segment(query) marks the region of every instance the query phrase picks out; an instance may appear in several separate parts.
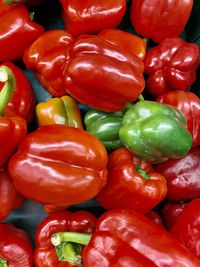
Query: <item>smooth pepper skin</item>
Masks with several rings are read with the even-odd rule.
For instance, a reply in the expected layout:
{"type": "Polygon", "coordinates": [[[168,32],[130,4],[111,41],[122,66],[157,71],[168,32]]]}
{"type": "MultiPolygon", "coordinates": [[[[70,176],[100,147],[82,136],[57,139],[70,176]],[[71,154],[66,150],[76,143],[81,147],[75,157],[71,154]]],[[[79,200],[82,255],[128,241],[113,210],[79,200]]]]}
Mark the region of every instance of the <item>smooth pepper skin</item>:
{"type": "Polygon", "coordinates": [[[200,249],[199,245],[200,233],[200,219],[199,221],[200,215],[200,198],[198,198],[193,200],[189,203],[187,205],[182,212],[170,229],[169,232],[176,238],[186,247],[191,251],[199,258],[200,258],[200,249]]]}
{"type": "Polygon", "coordinates": [[[164,175],[166,179],[168,189],[167,198],[174,201],[190,200],[195,198],[200,197],[200,183],[199,179],[200,175],[200,148],[192,148],[185,157],[178,159],[171,159],[165,162],[156,165],[155,168],[158,172],[164,175]]]}
{"type": "Polygon", "coordinates": [[[17,267],[33,267],[33,252],[31,242],[28,235],[24,230],[16,228],[15,226],[10,223],[6,222],[0,222],[0,263],[2,266],[17,267]],[[3,261],[6,261],[7,265],[3,265],[5,262],[3,261]]]}
{"type": "Polygon", "coordinates": [[[130,15],[132,24],[137,33],[147,38],[150,38],[156,42],[160,42],[167,38],[178,37],[182,32],[189,18],[192,8],[193,4],[193,0],[140,0],[138,1],[132,1],[131,13],[130,15]]]}
{"type": "Polygon", "coordinates": [[[192,137],[186,128],[186,122],[182,113],[175,107],[166,105],[152,101],[139,101],[130,109],[124,115],[122,122],[122,126],[119,132],[120,138],[125,146],[134,154],[144,160],[154,163],[163,162],[170,158],[180,158],[187,154],[192,144],[192,137]]]}
{"type": "Polygon", "coordinates": [[[44,204],[59,206],[66,206],[81,203],[94,197],[98,194],[100,190],[106,183],[107,171],[106,167],[107,161],[107,153],[104,146],[96,137],[81,129],[63,125],[47,125],[39,128],[25,137],[21,143],[18,150],[9,162],[9,170],[15,185],[19,192],[26,197],[44,204]]]}
{"type": "MultiPolygon", "coordinates": [[[[10,68],[15,76],[16,84],[13,95],[10,101],[4,110],[2,115],[6,117],[16,116],[20,116],[26,120],[28,124],[32,121],[35,111],[35,95],[33,91],[32,87],[28,79],[21,69],[15,65],[11,62],[5,62],[1,64],[0,65],[0,66],[4,65],[10,68]]],[[[0,83],[0,90],[2,89],[3,83],[0,83]]]]}
{"type": "Polygon", "coordinates": [[[80,108],[79,110],[78,104],[72,97],[68,96],[64,96],[60,98],[53,98],[49,100],[46,102],[41,102],[37,104],[36,109],[36,115],[37,121],[39,126],[54,124],[63,124],[83,129],[83,125],[81,115],[80,108]]]}
{"type": "Polygon", "coordinates": [[[24,51],[44,32],[44,28],[38,24],[32,21],[29,16],[29,12],[24,5],[16,6],[8,5],[2,0],[0,2],[0,22],[1,26],[0,31],[0,62],[13,60],[22,59],[24,51]]]}
{"type": "Polygon", "coordinates": [[[114,209],[105,213],[98,218],[96,227],[96,231],[93,235],[88,245],[84,251],[83,256],[84,267],[100,267],[121,266],[156,267],[178,267],[182,266],[187,267],[200,267],[200,260],[192,253],[183,246],[163,228],[155,224],[142,214],[130,209],[114,209]],[[135,259],[136,264],[133,263],[135,259]]]}
{"type": "Polygon", "coordinates": [[[65,30],[74,36],[77,36],[81,34],[95,34],[105,29],[117,27],[120,23],[125,13],[126,9],[126,0],[108,0],[110,1],[104,0],[84,0],[86,1],[76,0],[71,1],[65,0],[60,0],[63,8],[62,12],[62,16],[65,28],[65,30]]]}
{"type": "Polygon", "coordinates": [[[144,60],[145,68],[145,73],[149,76],[146,83],[146,89],[152,96],[157,97],[166,92],[174,90],[181,90],[186,91],[195,82],[196,78],[196,70],[199,65],[200,61],[200,52],[199,48],[196,44],[192,43],[188,43],[179,38],[171,38],[163,41],[158,45],[149,50],[146,54],[145,61],[144,60]]]}
{"type": "Polygon", "coordinates": [[[191,92],[186,92],[179,90],[175,91],[168,92],[158,97],[156,101],[166,104],[175,106],[176,107],[184,114],[186,121],[187,125],[187,129],[188,129],[192,136],[193,140],[192,146],[195,147],[200,145],[200,100],[197,95],[191,92]]]}
{"type": "Polygon", "coordinates": [[[24,199],[21,195],[22,194],[18,193],[9,174],[7,165],[6,165],[0,168],[0,204],[1,202],[0,209],[0,220],[4,220],[7,218],[11,211],[17,208],[22,204],[24,199]]]}
{"type": "Polygon", "coordinates": [[[36,267],[61,267],[78,266],[76,265],[71,265],[65,261],[60,261],[56,253],[56,249],[51,242],[52,235],[58,232],[69,232],[90,233],[94,233],[96,224],[96,219],[91,213],[84,211],[71,212],[65,211],[60,211],[52,214],[45,218],[39,225],[36,231],[35,238],[36,242],[36,246],[34,254],[34,258],[36,267]]]}
{"type": "Polygon", "coordinates": [[[109,156],[108,165],[107,163],[108,172],[107,183],[97,196],[97,198],[101,206],[102,206],[106,209],[121,208],[130,208],[142,213],[146,213],[152,209],[164,199],[167,193],[166,179],[165,181],[165,177],[154,171],[150,163],[143,161],[136,157],[125,148],[123,147],[112,152],[109,156]]]}

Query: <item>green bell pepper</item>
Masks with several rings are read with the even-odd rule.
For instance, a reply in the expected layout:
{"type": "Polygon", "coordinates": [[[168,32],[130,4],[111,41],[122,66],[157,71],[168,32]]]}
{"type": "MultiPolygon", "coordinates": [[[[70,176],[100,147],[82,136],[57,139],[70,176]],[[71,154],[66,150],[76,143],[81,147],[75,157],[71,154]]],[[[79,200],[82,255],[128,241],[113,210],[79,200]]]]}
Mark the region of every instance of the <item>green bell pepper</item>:
{"type": "Polygon", "coordinates": [[[130,109],[125,113],[122,122],[122,127],[120,128],[119,135],[122,142],[131,152],[142,159],[154,163],[164,162],[170,158],[176,158],[183,157],[190,150],[192,143],[192,137],[186,127],[186,122],[182,113],[175,107],[151,101],[139,101],[130,109]]]}

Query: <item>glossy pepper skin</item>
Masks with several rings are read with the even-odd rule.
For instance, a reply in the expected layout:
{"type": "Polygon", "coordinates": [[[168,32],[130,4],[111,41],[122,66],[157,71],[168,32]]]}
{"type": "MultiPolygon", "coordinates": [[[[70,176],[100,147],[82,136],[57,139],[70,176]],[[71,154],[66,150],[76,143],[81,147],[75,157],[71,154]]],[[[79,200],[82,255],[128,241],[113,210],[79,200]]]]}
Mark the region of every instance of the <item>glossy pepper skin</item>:
{"type": "Polygon", "coordinates": [[[70,34],[62,30],[49,30],[43,34],[36,40],[32,43],[30,47],[25,51],[23,59],[25,64],[28,69],[34,73],[36,77],[40,82],[52,95],[56,97],[60,97],[66,94],[63,75],[62,75],[65,64],[68,59],[66,53],[66,49],[69,44],[73,39],[70,34]]]}
{"type": "Polygon", "coordinates": [[[101,206],[102,206],[106,209],[121,208],[128,208],[133,209],[139,212],[144,213],[148,212],[164,199],[167,193],[167,188],[165,178],[160,174],[155,172],[152,167],[150,163],[143,161],[136,157],[125,148],[123,147],[112,152],[109,156],[108,165],[107,164],[108,172],[107,183],[97,196],[97,198],[101,206]]]}
{"type": "Polygon", "coordinates": [[[93,235],[88,245],[84,251],[83,256],[84,267],[91,267],[93,266],[98,267],[102,266],[106,267],[115,266],[125,266],[130,267],[135,266],[162,267],[178,267],[182,266],[187,267],[196,267],[200,266],[200,262],[198,258],[183,246],[165,230],[162,227],[158,226],[152,222],[142,214],[130,209],[114,209],[105,213],[98,218],[96,227],[96,231],[93,235]],[[134,259],[137,264],[134,265],[134,259]]]}
{"type": "Polygon", "coordinates": [[[21,195],[22,194],[18,193],[9,174],[7,165],[6,165],[0,168],[0,204],[1,202],[0,211],[0,220],[4,220],[7,218],[11,211],[17,208],[22,204],[24,199],[21,195]]]}
{"type": "Polygon", "coordinates": [[[86,233],[92,233],[95,231],[96,219],[92,214],[85,211],[70,212],[66,211],[60,211],[52,214],[45,218],[39,225],[36,232],[35,238],[36,242],[36,246],[34,254],[34,258],[36,267],[60,267],[79,266],[75,264],[71,265],[67,260],[66,254],[62,253],[65,249],[66,244],[61,244],[64,250],[60,249],[60,254],[57,254],[58,249],[52,244],[51,239],[53,235],[59,232],[86,233]],[[61,257],[59,259],[58,255],[61,257]]]}
{"type": "Polygon", "coordinates": [[[152,96],[157,97],[162,94],[169,91],[176,90],[181,90],[186,91],[195,82],[196,78],[196,70],[199,65],[200,61],[200,52],[199,48],[196,44],[192,43],[188,43],[179,38],[173,38],[169,39],[166,39],[159,44],[159,45],[152,48],[146,53],[145,62],[144,60],[145,68],[145,73],[149,76],[147,80],[146,85],[147,90],[152,96]]]}
{"type": "Polygon", "coordinates": [[[83,125],[81,115],[80,108],[79,110],[78,104],[72,97],[68,96],[64,96],[60,98],[53,98],[49,100],[46,102],[41,102],[37,104],[36,109],[36,113],[37,121],[39,126],[54,124],[63,124],[83,129],[83,125]]]}
{"type": "Polygon", "coordinates": [[[156,212],[157,211],[151,210],[144,215],[151,220],[151,221],[157,225],[162,226],[160,227],[165,227],[163,226],[163,222],[161,216],[156,212]]]}
{"type": "Polygon", "coordinates": [[[186,122],[182,113],[176,108],[172,106],[169,106],[152,101],[139,101],[130,109],[124,115],[122,122],[122,126],[119,132],[120,138],[125,146],[134,154],[144,160],[155,163],[166,161],[169,158],[180,158],[187,154],[192,144],[192,137],[186,128],[186,122]]]}
{"type": "Polygon", "coordinates": [[[28,10],[24,5],[16,6],[8,5],[2,0],[0,2],[0,15],[1,19],[0,22],[1,26],[0,33],[0,62],[8,61],[12,60],[21,59],[25,50],[44,32],[44,28],[30,19],[28,10]]]}
{"type": "Polygon", "coordinates": [[[59,206],[67,206],[80,203],[95,197],[106,182],[107,172],[106,166],[107,160],[107,153],[102,143],[96,137],[81,129],[63,125],[50,125],[43,126],[25,137],[21,143],[18,150],[9,162],[9,170],[18,191],[29,198],[44,204],[59,206]]]}
{"type": "Polygon", "coordinates": [[[178,37],[182,32],[189,18],[192,8],[193,4],[193,0],[161,0],[163,1],[157,0],[142,0],[138,1],[132,1],[131,13],[130,15],[132,24],[137,33],[147,38],[150,38],[156,42],[160,42],[167,38],[178,37]]]}
{"type": "Polygon", "coordinates": [[[189,203],[187,205],[182,212],[170,229],[169,232],[176,238],[186,247],[191,251],[199,258],[200,258],[200,250],[199,246],[200,232],[200,219],[199,221],[200,215],[200,198],[198,198],[193,200],[189,203]]]}
{"type": "MultiPolygon", "coordinates": [[[[15,77],[16,83],[12,97],[10,101],[6,107],[3,111],[3,116],[7,117],[18,116],[22,117],[26,120],[28,124],[32,121],[35,111],[35,95],[33,91],[32,87],[28,79],[20,68],[15,65],[11,62],[5,62],[1,64],[0,65],[0,66],[4,65],[11,69],[15,77]]],[[[0,83],[0,91],[2,88],[4,83],[0,83]]]]}
{"type": "Polygon", "coordinates": [[[156,165],[155,168],[158,172],[165,176],[167,183],[168,191],[167,198],[173,201],[191,200],[195,198],[200,197],[200,183],[199,179],[200,175],[200,148],[192,148],[185,157],[178,159],[171,159],[165,162],[156,165]]]}
{"type": "Polygon", "coordinates": [[[31,242],[28,235],[24,230],[16,228],[15,226],[10,223],[6,222],[0,222],[0,262],[1,266],[10,267],[33,267],[33,254],[31,242]]]}
{"type": "Polygon", "coordinates": [[[192,136],[193,140],[192,146],[195,147],[200,145],[200,100],[197,95],[191,92],[186,92],[178,90],[174,91],[168,92],[158,97],[156,101],[166,104],[175,106],[176,107],[184,114],[186,121],[187,125],[187,129],[188,129],[192,136]]]}
{"type": "Polygon", "coordinates": [[[62,16],[65,28],[65,30],[74,36],[77,36],[83,34],[95,34],[105,29],[117,27],[120,23],[125,13],[126,9],[126,0],[109,0],[111,1],[103,0],[100,1],[96,0],[84,0],[86,1],[76,0],[71,1],[65,0],[60,0],[63,8],[62,12],[62,16]]]}

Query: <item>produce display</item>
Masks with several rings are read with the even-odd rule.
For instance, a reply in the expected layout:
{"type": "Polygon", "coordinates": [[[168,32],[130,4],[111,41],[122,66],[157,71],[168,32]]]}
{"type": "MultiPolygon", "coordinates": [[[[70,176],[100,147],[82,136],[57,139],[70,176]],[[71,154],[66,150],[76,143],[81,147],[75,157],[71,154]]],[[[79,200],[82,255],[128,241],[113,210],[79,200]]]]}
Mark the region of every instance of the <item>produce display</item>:
{"type": "Polygon", "coordinates": [[[0,0],[0,187],[0,267],[200,267],[200,46],[200,0],[57,0],[0,0]]]}

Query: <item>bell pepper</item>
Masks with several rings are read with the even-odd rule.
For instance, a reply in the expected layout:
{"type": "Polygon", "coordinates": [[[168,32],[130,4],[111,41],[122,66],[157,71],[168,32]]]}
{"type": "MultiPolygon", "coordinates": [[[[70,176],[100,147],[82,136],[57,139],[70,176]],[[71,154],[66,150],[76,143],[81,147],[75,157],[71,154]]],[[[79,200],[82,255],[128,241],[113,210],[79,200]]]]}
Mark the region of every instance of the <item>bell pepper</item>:
{"type": "MultiPolygon", "coordinates": [[[[16,150],[23,137],[26,135],[27,129],[26,121],[21,117],[15,116],[11,117],[0,117],[0,145],[1,149],[0,158],[0,166],[2,166],[16,150]]],[[[11,100],[14,90],[16,86],[16,82],[15,78],[11,69],[6,67],[7,66],[0,66],[0,82],[1,82],[5,83],[0,93],[0,116],[2,115],[5,108],[11,100]]]]}
{"type": "Polygon", "coordinates": [[[69,43],[73,40],[71,35],[66,32],[62,30],[49,30],[43,34],[36,40],[32,43],[30,47],[25,51],[23,59],[25,64],[28,69],[34,73],[36,77],[44,87],[48,90],[50,94],[54,96],[59,97],[66,95],[64,84],[64,80],[62,76],[63,70],[65,66],[65,62],[67,61],[66,49],[69,43]]]}
{"type": "Polygon", "coordinates": [[[114,209],[105,213],[98,218],[95,232],[91,238],[83,253],[83,257],[84,267],[99,267],[122,266],[131,267],[135,266],[140,267],[178,267],[182,266],[195,267],[200,267],[200,260],[191,252],[184,247],[163,228],[155,224],[142,214],[130,209],[114,209]]]}
{"type": "Polygon", "coordinates": [[[163,224],[161,216],[155,211],[153,210],[151,210],[144,215],[157,225],[162,226],[160,227],[164,227],[163,224]]]}
{"type": "Polygon", "coordinates": [[[36,109],[36,114],[38,125],[40,126],[52,124],[63,124],[83,129],[83,125],[81,115],[80,108],[79,110],[78,104],[72,97],[68,96],[64,96],[60,98],[53,98],[49,100],[46,102],[41,102],[37,104],[36,109]]]}
{"type": "Polygon", "coordinates": [[[1,24],[0,33],[0,62],[12,60],[21,59],[25,50],[44,32],[44,28],[40,25],[32,21],[30,17],[27,9],[24,5],[16,6],[8,5],[2,0],[0,2],[0,26],[1,24]]]}
{"type": "Polygon", "coordinates": [[[193,0],[162,0],[164,1],[156,0],[142,0],[138,1],[132,1],[131,13],[130,14],[131,22],[136,32],[141,35],[147,38],[150,38],[156,42],[160,42],[167,38],[178,37],[182,33],[191,13],[193,4],[193,0]]]}
{"type": "Polygon", "coordinates": [[[176,107],[184,114],[186,121],[187,125],[187,129],[188,129],[192,136],[193,140],[192,146],[194,147],[200,145],[200,99],[194,93],[190,92],[186,92],[179,90],[175,91],[168,92],[158,97],[156,101],[166,104],[175,106],[176,107]]]}
{"type": "Polygon", "coordinates": [[[162,216],[164,224],[167,230],[169,230],[176,221],[181,214],[185,208],[187,204],[187,203],[182,201],[178,202],[173,202],[168,200],[164,205],[162,208],[162,216]]]}
{"type": "Polygon", "coordinates": [[[154,163],[163,162],[170,158],[180,158],[187,154],[192,144],[192,137],[186,128],[186,122],[182,113],[175,107],[162,104],[152,101],[143,100],[138,102],[130,109],[124,115],[119,133],[120,138],[125,146],[134,154],[144,160],[154,163]]]}
{"type": "Polygon", "coordinates": [[[9,170],[12,178],[17,189],[20,193],[28,198],[41,203],[49,205],[61,206],[65,207],[67,206],[81,203],[95,197],[106,183],[107,171],[106,167],[107,161],[107,153],[104,146],[96,137],[81,129],[59,124],[43,126],[26,136],[21,143],[17,152],[12,157],[9,162],[9,170]]]}
{"type": "Polygon", "coordinates": [[[169,232],[176,238],[186,247],[191,251],[199,258],[200,258],[200,249],[199,245],[200,233],[200,198],[197,198],[188,203],[186,207],[185,207],[180,215],[170,229],[169,232]]]}
{"type": "Polygon", "coordinates": [[[130,52],[134,54],[143,61],[145,57],[147,46],[147,44],[145,40],[131,33],[117,29],[106,29],[98,34],[98,36],[99,36],[108,42],[112,43],[112,44],[117,46],[130,52]]]}
{"type": "Polygon", "coordinates": [[[43,0],[3,0],[6,4],[17,5],[24,4],[28,6],[29,7],[37,6],[37,5],[41,4],[43,0]]]}
{"type": "Polygon", "coordinates": [[[62,16],[65,28],[65,30],[74,36],[77,36],[81,34],[94,34],[99,32],[104,29],[113,28],[117,27],[120,23],[125,13],[126,9],[126,0],[108,0],[110,1],[104,0],[99,1],[97,0],[84,0],[86,1],[78,0],[72,1],[64,0],[60,0],[62,7],[62,16]]]}
{"type": "Polygon", "coordinates": [[[128,208],[133,209],[142,213],[146,213],[153,208],[164,199],[167,193],[167,188],[165,178],[161,175],[153,170],[151,164],[141,160],[130,153],[127,149],[123,147],[112,152],[109,156],[108,165],[107,163],[108,172],[107,183],[97,196],[97,198],[101,206],[106,209],[121,208],[128,208]]]}
{"type": "Polygon", "coordinates": [[[31,242],[27,232],[21,229],[16,228],[15,226],[10,223],[6,222],[0,222],[0,266],[5,267],[33,267],[33,252],[31,242]]]}
{"type": "Polygon", "coordinates": [[[199,178],[200,176],[200,148],[192,148],[185,157],[178,159],[171,159],[165,162],[156,165],[155,168],[158,172],[165,176],[167,183],[168,191],[167,198],[173,201],[191,200],[195,198],[200,197],[200,182],[199,178]]]}
{"type": "Polygon", "coordinates": [[[85,211],[67,212],[69,211],[61,211],[52,214],[45,218],[39,225],[36,232],[35,238],[36,242],[36,246],[34,254],[34,258],[36,267],[54,267],[81,266],[81,256],[85,241],[87,243],[95,229],[96,222],[96,218],[91,214],[85,211]]]}
{"type": "Polygon", "coordinates": [[[20,207],[23,202],[24,198],[22,197],[20,193],[18,193],[9,174],[7,164],[6,165],[0,168],[0,204],[1,202],[0,211],[0,220],[3,220],[7,218],[11,211],[19,207],[20,207]]]}
{"type": "Polygon", "coordinates": [[[146,89],[152,96],[157,97],[162,94],[169,91],[176,90],[181,90],[186,91],[195,82],[196,78],[196,70],[199,65],[200,61],[200,52],[199,48],[196,44],[192,43],[188,43],[179,38],[171,38],[163,41],[158,45],[150,49],[146,54],[145,61],[144,60],[145,68],[145,73],[149,76],[146,83],[146,89]]]}
{"type": "MultiPolygon", "coordinates": [[[[27,121],[28,125],[32,121],[35,111],[35,102],[36,102],[34,93],[31,85],[29,81],[21,69],[15,65],[11,62],[5,62],[1,64],[0,65],[1,66],[5,66],[8,68],[10,68],[13,73],[15,77],[16,84],[12,97],[10,101],[3,111],[2,115],[6,117],[17,116],[23,117],[27,121]]],[[[0,83],[0,91],[2,88],[4,83],[0,83]]]]}

